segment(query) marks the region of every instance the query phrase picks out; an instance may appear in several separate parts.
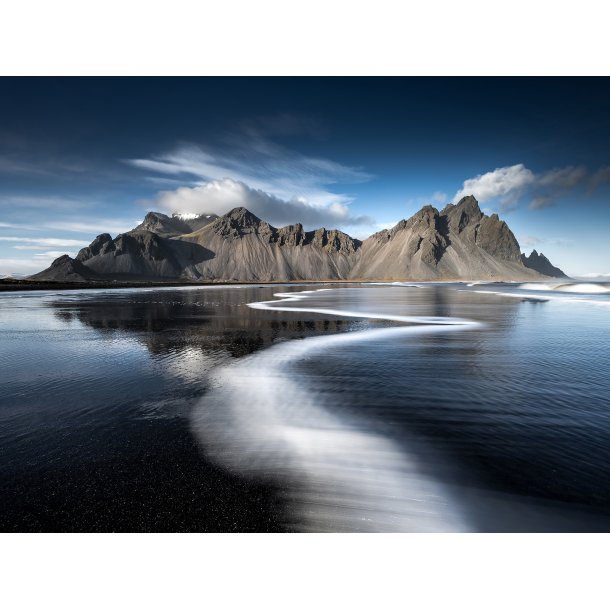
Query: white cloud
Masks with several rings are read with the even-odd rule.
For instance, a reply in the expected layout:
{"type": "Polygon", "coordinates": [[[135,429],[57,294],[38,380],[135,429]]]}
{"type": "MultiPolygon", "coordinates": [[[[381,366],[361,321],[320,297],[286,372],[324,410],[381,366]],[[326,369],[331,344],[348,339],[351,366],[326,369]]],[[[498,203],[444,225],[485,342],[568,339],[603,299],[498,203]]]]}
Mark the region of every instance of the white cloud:
{"type": "MultiPolygon", "coordinates": [[[[301,222],[305,224],[342,222],[344,226],[361,224],[370,220],[352,216],[348,207],[354,197],[344,190],[345,185],[367,181],[372,177],[360,168],[348,166],[329,159],[305,155],[277,144],[253,127],[225,141],[222,147],[200,146],[184,144],[171,151],[153,157],[125,160],[129,165],[153,173],[147,179],[171,185],[178,179],[182,185],[172,191],[159,192],[158,199],[166,210],[223,213],[236,205],[257,206],[253,211],[273,223],[301,222]]],[[[288,122],[284,116],[279,124],[282,132],[289,127],[291,132],[298,127],[293,118],[288,122]]]]}
{"type": "Polygon", "coordinates": [[[0,241],[13,242],[18,242],[24,244],[28,244],[36,246],[55,247],[64,247],[87,246],[89,242],[78,240],[74,240],[58,238],[36,238],[0,236],[0,241]]]}
{"type": "Polygon", "coordinates": [[[514,165],[497,168],[484,174],[465,180],[461,189],[455,194],[454,201],[458,201],[461,197],[472,194],[482,203],[492,201],[496,202],[500,210],[506,212],[518,207],[521,199],[527,194],[531,197],[529,208],[533,210],[540,210],[553,206],[557,198],[566,192],[588,182],[590,189],[594,189],[602,183],[610,180],[610,167],[602,168],[589,177],[585,166],[569,166],[553,169],[540,173],[535,173],[521,163],[514,165]]]}
{"type": "Polygon", "coordinates": [[[226,178],[194,187],[181,187],[175,190],[160,192],[154,202],[155,207],[167,212],[196,213],[210,213],[223,214],[235,207],[244,206],[256,215],[272,224],[280,226],[300,221],[307,228],[346,226],[373,225],[374,221],[369,216],[352,216],[347,205],[336,202],[324,207],[312,205],[305,200],[294,199],[287,201],[259,189],[254,189],[242,182],[226,178]]]}
{"type": "Polygon", "coordinates": [[[114,234],[124,233],[129,231],[139,224],[142,220],[122,221],[113,219],[95,218],[82,220],[72,221],[63,221],[43,223],[40,227],[61,231],[82,233],[96,236],[103,232],[114,234]]]}
{"type": "Polygon", "coordinates": [[[183,145],[173,151],[148,159],[127,159],[127,164],[159,174],[194,178],[203,183],[227,178],[244,183],[257,190],[262,190],[283,200],[304,199],[311,205],[326,206],[335,203],[349,203],[353,198],[349,195],[328,190],[328,185],[355,183],[369,180],[371,176],[359,168],[349,167],[328,159],[309,157],[282,147],[258,135],[248,134],[233,142],[229,150],[221,151],[194,145],[183,145]]]}
{"type": "Polygon", "coordinates": [[[462,189],[457,192],[453,200],[457,201],[466,195],[474,195],[477,200],[481,203],[497,198],[513,198],[516,194],[520,194],[524,189],[535,181],[535,177],[533,173],[522,164],[518,164],[511,166],[497,168],[492,171],[477,176],[464,181],[462,189]]]}

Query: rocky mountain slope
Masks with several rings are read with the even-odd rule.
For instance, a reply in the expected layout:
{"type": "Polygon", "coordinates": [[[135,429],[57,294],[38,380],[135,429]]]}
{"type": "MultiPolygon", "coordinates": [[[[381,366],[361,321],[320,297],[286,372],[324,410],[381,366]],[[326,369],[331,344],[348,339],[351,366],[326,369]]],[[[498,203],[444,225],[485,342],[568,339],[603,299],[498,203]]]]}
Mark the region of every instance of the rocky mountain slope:
{"type": "Polygon", "coordinates": [[[183,215],[175,214],[170,217],[164,214],[156,212],[149,212],[142,223],[136,227],[133,231],[149,231],[165,237],[173,237],[197,231],[218,218],[216,214],[208,215],[183,215]]]}
{"type": "Polygon", "coordinates": [[[428,205],[409,219],[400,221],[394,228],[376,233],[362,242],[340,231],[322,228],[306,232],[300,223],[277,229],[242,207],[234,209],[225,215],[173,216],[150,212],[138,227],[113,239],[108,233],[100,235],[74,259],[66,256],[56,260],[50,268],[32,277],[39,280],[76,281],[96,279],[170,279],[250,281],[331,280],[542,280],[541,272],[529,264],[530,258],[522,259],[519,244],[506,224],[495,214],[488,216],[482,213],[475,198],[470,195],[440,211],[428,205]]]}
{"type": "Polygon", "coordinates": [[[495,215],[487,216],[482,213],[474,197],[465,197],[456,205],[449,204],[440,212],[431,206],[425,207],[408,220],[401,221],[392,229],[379,232],[364,241],[360,258],[350,275],[354,278],[371,279],[458,279],[517,280],[532,276],[522,263],[519,244],[507,225],[495,215]]]}
{"type": "Polygon", "coordinates": [[[521,255],[521,260],[526,267],[534,270],[544,275],[552,277],[565,278],[569,277],[560,269],[552,265],[548,258],[541,253],[540,254],[534,249],[529,257],[524,254],[521,255]]]}
{"type": "Polygon", "coordinates": [[[73,282],[80,282],[89,280],[93,280],[97,277],[96,273],[84,265],[79,261],[67,255],[63,255],[53,261],[49,268],[37,274],[30,276],[30,279],[34,279],[48,281],[73,282]]]}

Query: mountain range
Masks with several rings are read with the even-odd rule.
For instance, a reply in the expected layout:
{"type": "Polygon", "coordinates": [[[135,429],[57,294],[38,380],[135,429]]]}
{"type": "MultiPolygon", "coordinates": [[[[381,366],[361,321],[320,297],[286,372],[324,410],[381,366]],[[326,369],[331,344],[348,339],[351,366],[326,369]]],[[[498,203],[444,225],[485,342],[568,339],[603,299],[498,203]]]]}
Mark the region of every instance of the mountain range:
{"type": "Polygon", "coordinates": [[[528,257],[522,254],[518,242],[506,223],[495,214],[483,214],[474,196],[468,196],[440,211],[431,206],[425,206],[410,218],[360,241],[338,230],[321,228],[306,232],[300,223],[277,228],[262,220],[243,207],[236,208],[222,216],[207,214],[168,215],[150,211],[142,223],[130,231],[113,238],[107,233],[99,235],[74,258],[64,255],[54,261],[50,267],[29,279],[67,282],[72,281],[131,280],[247,281],[352,280],[468,280],[521,281],[566,276],[545,257],[535,251],[528,257]]]}

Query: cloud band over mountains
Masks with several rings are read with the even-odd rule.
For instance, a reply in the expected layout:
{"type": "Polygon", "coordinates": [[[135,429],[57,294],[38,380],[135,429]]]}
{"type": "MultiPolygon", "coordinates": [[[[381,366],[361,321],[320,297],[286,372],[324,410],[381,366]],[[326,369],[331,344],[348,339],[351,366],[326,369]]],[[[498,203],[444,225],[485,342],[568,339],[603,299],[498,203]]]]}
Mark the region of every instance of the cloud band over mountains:
{"type": "Polygon", "coordinates": [[[342,191],[346,185],[367,182],[372,176],[359,168],[352,167],[324,158],[307,156],[279,145],[254,130],[232,139],[222,149],[184,144],[172,151],[151,158],[127,159],[126,164],[152,173],[149,179],[167,185],[175,184],[175,189],[161,191],[153,203],[165,211],[174,212],[211,212],[221,214],[240,204],[248,207],[251,211],[275,224],[283,224],[300,221],[307,226],[334,226],[339,223],[344,226],[370,225],[374,222],[370,217],[352,215],[349,205],[355,197],[342,191]]]}
{"type": "Polygon", "coordinates": [[[163,191],[158,194],[153,207],[167,212],[196,213],[207,212],[221,215],[235,207],[244,206],[258,216],[276,225],[281,226],[299,221],[307,228],[315,228],[326,226],[334,228],[336,224],[347,225],[370,225],[374,223],[373,219],[367,216],[352,216],[348,206],[340,203],[333,203],[327,206],[314,206],[305,201],[295,199],[287,201],[270,194],[260,189],[255,189],[240,181],[224,178],[193,187],[180,187],[171,191],[163,191]]]}

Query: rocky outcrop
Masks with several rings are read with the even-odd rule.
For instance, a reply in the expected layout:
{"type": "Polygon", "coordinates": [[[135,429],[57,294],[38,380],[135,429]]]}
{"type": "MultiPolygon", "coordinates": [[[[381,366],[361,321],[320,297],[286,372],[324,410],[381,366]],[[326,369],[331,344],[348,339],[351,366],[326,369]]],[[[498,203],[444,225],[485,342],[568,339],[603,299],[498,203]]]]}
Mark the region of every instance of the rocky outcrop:
{"type": "Polygon", "coordinates": [[[361,255],[349,278],[366,280],[373,279],[397,280],[406,279],[442,280],[461,279],[507,280],[536,279],[537,274],[526,268],[521,261],[519,244],[507,225],[495,214],[487,216],[482,213],[475,198],[469,195],[455,205],[450,204],[440,212],[430,205],[425,207],[408,220],[400,221],[394,228],[377,233],[363,242],[361,255]]]}
{"type": "Polygon", "coordinates": [[[99,255],[103,255],[115,249],[114,242],[110,234],[106,233],[97,236],[90,245],[80,250],[75,259],[81,262],[92,258],[99,255]]]}
{"type": "Polygon", "coordinates": [[[78,260],[74,259],[67,255],[63,255],[53,261],[50,267],[40,273],[30,276],[29,279],[62,282],[82,282],[97,279],[97,274],[78,260]]]}
{"type": "Polygon", "coordinates": [[[520,260],[520,247],[514,235],[505,222],[500,220],[497,214],[493,214],[490,216],[483,216],[481,219],[475,232],[475,244],[489,254],[498,259],[518,263],[520,260]]]}
{"type": "Polygon", "coordinates": [[[217,219],[218,215],[185,215],[187,216],[174,215],[170,217],[164,214],[157,212],[149,212],[142,223],[136,227],[133,231],[149,231],[165,237],[174,237],[195,232],[217,219]]]}
{"type": "MultiPolygon", "coordinates": [[[[471,196],[447,206],[440,212],[432,206],[426,206],[410,218],[401,221],[391,229],[378,232],[362,242],[338,230],[319,229],[307,232],[300,223],[277,228],[262,220],[245,208],[239,207],[220,217],[209,215],[173,217],[151,212],[136,229],[113,239],[107,234],[99,235],[90,245],[79,252],[74,262],[89,272],[105,279],[129,278],[253,281],[331,280],[542,280],[540,268],[532,267],[529,258],[522,259],[518,242],[509,228],[496,214],[489,216],[482,213],[475,198],[471,196]]],[[[52,274],[53,266],[39,275],[41,280],[47,271],[52,274]]],[[[68,269],[65,259],[61,264],[68,269]]]]}
{"type": "Polygon", "coordinates": [[[552,265],[548,258],[541,253],[540,254],[534,249],[529,257],[524,254],[521,255],[521,259],[523,263],[527,268],[532,269],[543,275],[552,277],[565,278],[569,277],[560,269],[552,265]]]}
{"type": "Polygon", "coordinates": [[[107,234],[100,235],[90,245],[79,252],[75,260],[99,276],[114,277],[118,276],[133,277],[143,277],[176,278],[182,275],[182,267],[177,260],[173,250],[170,245],[170,241],[153,232],[146,230],[135,230],[129,233],[119,235],[114,240],[107,234]]]}
{"type": "Polygon", "coordinates": [[[402,220],[390,230],[384,230],[373,235],[363,242],[359,259],[349,275],[355,279],[405,279],[409,278],[432,279],[438,275],[437,269],[438,263],[448,245],[442,220],[437,210],[431,206],[426,206],[408,220],[402,220]]]}
{"type": "Polygon", "coordinates": [[[239,207],[183,239],[213,252],[213,256],[198,264],[188,266],[186,272],[190,278],[214,279],[219,278],[240,281],[270,281],[315,279],[324,280],[333,280],[346,278],[355,261],[360,242],[339,231],[322,229],[306,232],[301,224],[288,225],[279,229],[260,219],[245,208],[239,207]]]}

